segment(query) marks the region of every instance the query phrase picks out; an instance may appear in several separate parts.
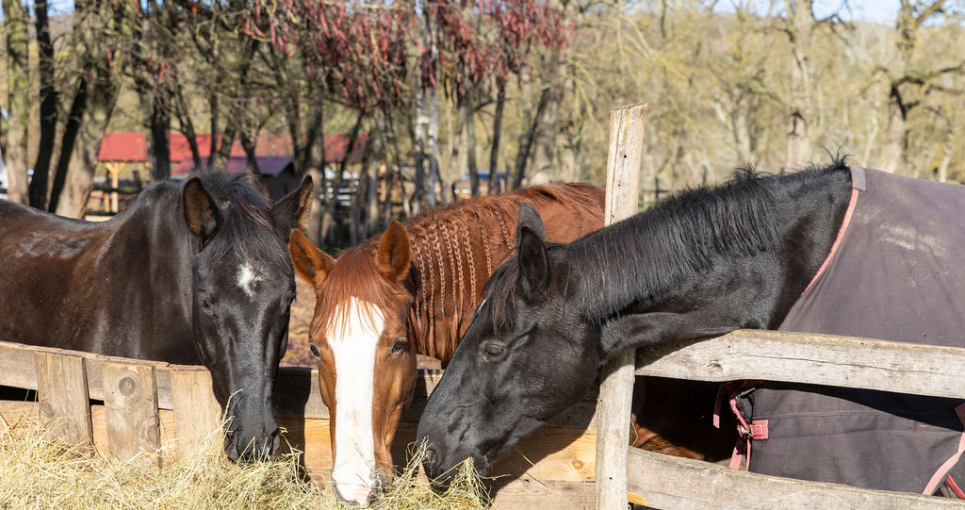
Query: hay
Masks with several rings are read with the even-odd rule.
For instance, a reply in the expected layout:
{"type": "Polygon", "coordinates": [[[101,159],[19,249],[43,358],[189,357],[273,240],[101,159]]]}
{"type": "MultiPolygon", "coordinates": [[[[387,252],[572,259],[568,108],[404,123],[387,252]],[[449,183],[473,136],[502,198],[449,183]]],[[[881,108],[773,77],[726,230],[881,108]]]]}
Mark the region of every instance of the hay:
{"type": "MultiPolygon", "coordinates": [[[[331,491],[321,489],[301,478],[297,454],[287,455],[276,461],[240,465],[229,462],[221,451],[221,434],[213,434],[195,453],[176,460],[169,452],[162,452],[163,467],[159,469],[146,462],[124,462],[86,453],[55,438],[36,425],[25,422],[10,424],[0,418],[0,509],[159,509],[188,508],[202,510],[255,508],[269,510],[318,509],[342,509],[331,491]]],[[[391,490],[373,508],[407,510],[425,509],[462,510],[486,508],[483,486],[465,465],[448,492],[442,496],[433,493],[424,478],[418,475],[419,455],[415,455],[407,468],[396,477],[391,490]]]]}

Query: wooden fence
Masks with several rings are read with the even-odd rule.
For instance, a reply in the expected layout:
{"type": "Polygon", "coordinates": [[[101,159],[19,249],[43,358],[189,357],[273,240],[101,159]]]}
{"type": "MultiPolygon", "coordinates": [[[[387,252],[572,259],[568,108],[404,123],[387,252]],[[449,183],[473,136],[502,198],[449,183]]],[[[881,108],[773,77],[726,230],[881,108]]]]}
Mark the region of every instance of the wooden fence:
{"type": "MultiPolygon", "coordinates": [[[[713,339],[678,343],[625,354],[607,364],[601,373],[599,440],[597,452],[597,510],[624,510],[628,499],[656,508],[714,509],[781,508],[785,510],[811,510],[815,508],[930,509],[965,508],[965,502],[911,494],[858,489],[842,485],[808,482],[752,474],[705,463],[668,457],[626,447],[626,425],[630,420],[630,397],[634,380],[631,374],[717,382],[751,379],[848,387],[942,397],[965,398],[965,381],[960,372],[965,363],[965,349],[938,347],[846,337],[764,331],[739,331],[713,339]]],[[[635,105],[611,111],[607,188],[607,223],[636,212],[643,128],[647,105],[635,105]]]]}
{"type": "MultiPolygon", "coordinates": [[[[21,418],[40,422],[71,443],[90,445],[100,453],[123,459],[135,458],[159,464],[166,455],[178,456],[187,453],[219,426],[221,410],[212,392],[210,373],[203,367],[174,365],[0,342],[0,386],[37,391],[37,400],[0,400],[0,415],[9,423],[21,418]]],[[[594,504],[595,417],[596,395],[591,396],[524,441],[516,450],[499,461],[493,469],[496,507],[507,509],[531,509],[535,504],[550,508],[592,508],[594,504]]],[[[283,442],[303,452],[302,460],[310,477],[327,487],[332,463],[328,410],[320,398],[316,370],[284,368],[279,373],[274,399],[276,420],[284,430],[283,442]]],[[[407,446],[415,439],[416,427],[429,395],[441,376],[441,371],[422,371],[415,400],[405,413],[393,448],[393,458],[405,463],[407,446]]]]}

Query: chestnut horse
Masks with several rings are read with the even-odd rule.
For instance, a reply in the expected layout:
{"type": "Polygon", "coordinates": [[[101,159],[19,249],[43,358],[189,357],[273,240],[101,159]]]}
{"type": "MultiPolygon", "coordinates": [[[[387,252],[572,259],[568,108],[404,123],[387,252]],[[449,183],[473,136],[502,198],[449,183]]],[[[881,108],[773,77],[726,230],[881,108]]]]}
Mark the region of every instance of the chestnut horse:
{"type": "Polygon", "coordinates": [[[337,260],[316,249],[299,231],[293,231],[289,246],[297,273],[313,284],[318,299],[310,331],[311,347],[319,357],[320,392],[331,413],[334,489],[341,502],[364,505],[375,489],[387,481],[392,465],[390,448],[403,410],[413,398],[417,378],[416,353],[449,361],[479,302],[487,278],[515,245],[516,217],[523,201],[533,205],[547,220],[549,238],[561,242],[570,242],[603,226],[604,190],[579,183],[535,187],[498,196],[467,201],[430,211],[401,223],[393,221],[384,233],[342,253],[337,260]]]}
{"type": "Polygon", "coordinates": [[[231,460],[269,457],[278,445],[278,427],[272,415],[271,398],[279,362],[287,347],[290,302],[294,295],[294,271],[285,247],[292,229],[303,225],[310,207],[313,185],[308,178],[300,188],[271,207],[248,177],[206,172],[185,182],[165,181],[146,188],[126,210],[104,223],[92,223],[59,217],[0,199],[0,340],[180,364],[204,364],[211,372],[214,390],[228,420],[224,449],[231,460]]]}

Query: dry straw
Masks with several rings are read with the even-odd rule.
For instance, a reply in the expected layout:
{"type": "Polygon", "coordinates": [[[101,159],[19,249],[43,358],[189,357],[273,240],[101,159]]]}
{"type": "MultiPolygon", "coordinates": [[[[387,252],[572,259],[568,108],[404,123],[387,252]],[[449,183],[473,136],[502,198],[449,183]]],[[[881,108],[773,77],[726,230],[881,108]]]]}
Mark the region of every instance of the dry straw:
{"type": "MultiPolygon", "coordinates": [[[[303,509],[322,510],[342,508],[330,490],[319,488],[299,476],[298,454],[292,454],[272,462],[237,464],[229,462],[221,451],[222,439],[215,433],[193,454],[176,460],[169,452],[162,452],[162,469],[144,462],[123,462],[88,453],[56,439],[39,427],[27,421],[7,422],[0,416],[0,509],[217,509],[234,510],[247,508],[289,510],[303,509]]],[[[407,468],[396,478],[392,488],[374,508],[412,510],[418,509],[463,510],[486,508],[483,487],[465,466],[448,492],[441,496],[433,493],[418,472],[420,458],[417,454],[407,468]]]]}

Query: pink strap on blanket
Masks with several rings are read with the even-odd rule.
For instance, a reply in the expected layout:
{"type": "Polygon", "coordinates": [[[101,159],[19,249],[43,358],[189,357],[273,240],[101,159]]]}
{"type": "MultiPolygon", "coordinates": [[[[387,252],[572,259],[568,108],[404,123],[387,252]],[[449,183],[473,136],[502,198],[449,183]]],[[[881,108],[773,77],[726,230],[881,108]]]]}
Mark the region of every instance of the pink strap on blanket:
{"type": "Polygon", "coordinates": [[[852,217],[858,200],[859,192],[859,188],[852,188],[851,197],[849,203],[844,219],[841,225],[837,236],[828,255],[821,266],[804,291],[802,295],[806,294],[811,287],[823,273],[834,256],[846,232],[852,217]]]}
{"type": "MultiPolygon", "coordinates": [[[[965,430],[960,440],[958,448],[955,454],[944,463],[939,468],[931,478],[922,494],[928,495],[933,494],[943,479],[960,458],[965,451],[965,430]]],[[[965,426],[965,403],[955,408],[956,414],[965,426]]]]}

